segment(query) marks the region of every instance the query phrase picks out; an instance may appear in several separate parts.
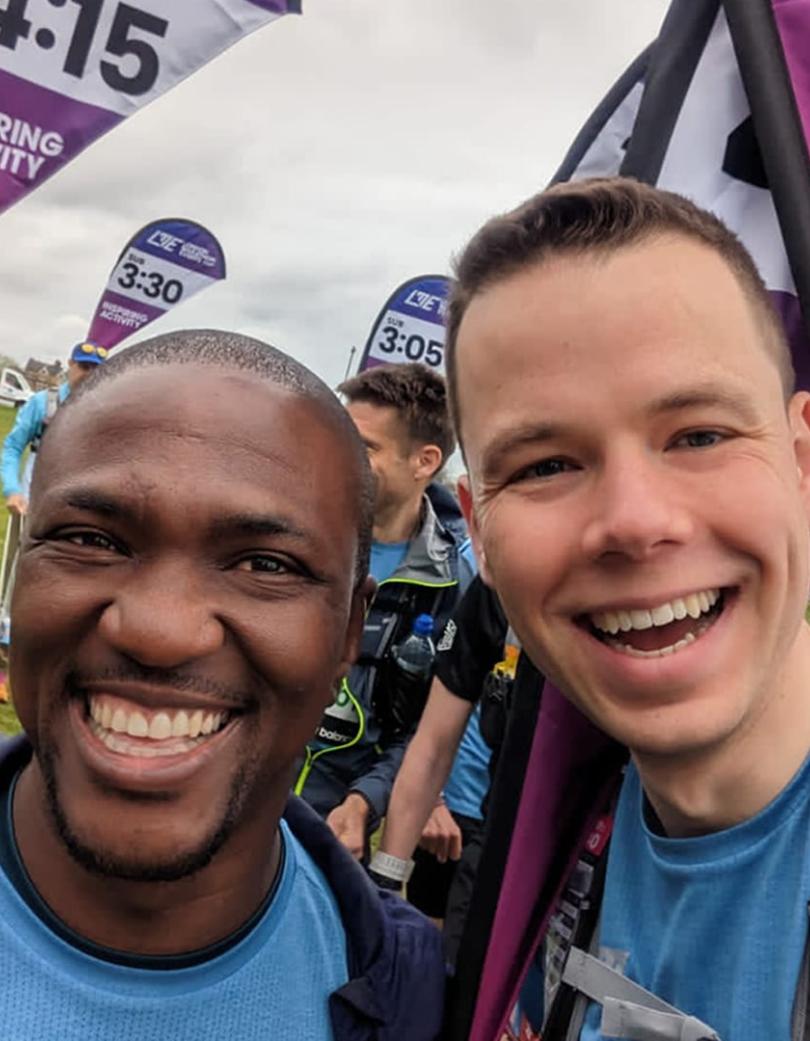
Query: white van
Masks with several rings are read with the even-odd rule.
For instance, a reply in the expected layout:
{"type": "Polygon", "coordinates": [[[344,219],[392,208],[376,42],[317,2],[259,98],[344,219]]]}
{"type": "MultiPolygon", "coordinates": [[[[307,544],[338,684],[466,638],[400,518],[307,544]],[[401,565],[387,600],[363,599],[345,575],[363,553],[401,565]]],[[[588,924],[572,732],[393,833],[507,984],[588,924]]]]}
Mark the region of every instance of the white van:
{"type": "Polygon", "coordinates": [[[0,371],[0,405],[19,407],[28,401],[34,393],[23,373],[16,369],[7,367],[3,367],[0,371]]]}

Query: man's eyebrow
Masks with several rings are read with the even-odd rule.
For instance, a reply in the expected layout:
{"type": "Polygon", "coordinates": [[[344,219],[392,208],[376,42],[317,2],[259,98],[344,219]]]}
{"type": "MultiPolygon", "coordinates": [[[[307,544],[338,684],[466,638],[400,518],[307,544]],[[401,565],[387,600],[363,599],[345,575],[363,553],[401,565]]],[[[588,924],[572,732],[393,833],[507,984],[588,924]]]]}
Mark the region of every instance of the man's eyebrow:
{"type": "Polygon", "coordinates": [[[559,424],[543,422],[530,422],[506,429],[495,437],[485,449],[483,455],[483,474],[485,478],[497,472],[505,457],[524,446],[535,446],[558,437],[563,433],[565,428],[559,424]]]}
{"type": "Polygon", "coordinates": [[[648,409],[649,414],[653,415],[699,408],[720,408],[733,412],[748,424],[754,425],[759,421],[759,417],[749,397],[743,392],[709,383],[680,389],[659,398],[652,402],[648,409]]]}
{"type": "Polygon", "coordinates": [[[211,533],[216,536],[238,535],[257,536],[286,536],[301,540],[309,540],[311,536],[308,532],[283,516],[270,514],[236,513],[217,518],[210,526],[211,533]]]}
{"type": "Polygon", "coordinates": [[[127,503],[104,493],[92,489],[76,488],[68,491],[65,496],[66,504],[76,509],[109,517],[129,517],[134,515],[136,511],[127,503]]]}
{"type": "MultiPolygon", "coordinates": [[[[310,537],[306,531],[282,515],[253,513],[233,513],[216,518],[210,526],[211,533],[215,536],[232,535],[236,534],[261,536],[266,535],[282,535],[304,540],[310,537]]],[[[76,509],[126,521],[142,517],[142,511],[126,501],[92,489],[77,488],[68,492],[65,497],[66,504],[76,509]]]]}
{"type": "MultiPolygon", "coordinates": [[[[759,422],[759,417],[750,399],[745,393],[712,383],[704,383],[674,391],[654,400],[646,410],[651,416],[697,408],[719,407],[735,413],[746,423],[753,426],[759,422]]],[[[485,449],[483,455],[483,474],[485,478],[497,473],[504,460],[510,453],[528,446],[537,446],[565,435],[568,429],[563,423],[541,422],[528,423],[508,428],[497,435],[485,449]]]]}

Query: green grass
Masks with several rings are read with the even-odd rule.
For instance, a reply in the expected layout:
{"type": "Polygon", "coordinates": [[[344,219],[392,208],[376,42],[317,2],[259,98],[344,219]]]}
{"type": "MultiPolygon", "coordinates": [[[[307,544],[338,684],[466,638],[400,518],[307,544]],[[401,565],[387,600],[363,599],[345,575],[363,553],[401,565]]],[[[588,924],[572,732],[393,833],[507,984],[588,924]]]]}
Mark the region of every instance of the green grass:
{"type": "Polygon", "coordinates": [[[8,703],[0,703],[0,733],[7,735],[13,735],[21,732],[21,727],[13,706],[8,703]]]}
{"type": "MultiPolygon", "coordinates": [[[[19,732],[21,728],[15,712],[11,704],[0,702],[0,734],[14,734],[19,732]]],[[[9,407],[0,406],[0,444],[4,440],[14,423],[16,416],[16,409],[9,407]]],[[[0,501],[0,553],[5,541],[9,515],[0,501]]],[[[0,672],[5,672],[5,664],[4,659],[0,664],[0,672]]]]}
{"type": "MultiPolygon", "coordinates": [[[[0,444],[4,439],[12,427],[17,414],[15,408],[0,406],[0,444]]],[[[0,550],[5,542],[6,531],[8,522],[8,512],[4,508],[0,512],[0,550]]]]}

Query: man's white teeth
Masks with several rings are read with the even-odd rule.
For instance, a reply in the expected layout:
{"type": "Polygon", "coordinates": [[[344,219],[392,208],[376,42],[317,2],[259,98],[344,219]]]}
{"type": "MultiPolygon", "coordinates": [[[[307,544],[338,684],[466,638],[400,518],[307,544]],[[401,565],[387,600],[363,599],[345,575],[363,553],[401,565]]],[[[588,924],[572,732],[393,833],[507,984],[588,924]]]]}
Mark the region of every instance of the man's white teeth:
{"type": "Polygon", "coordinates": [[[595,628],[612,635],[633,630],[645,630],[654,627],[667,625],[676,620],[684,620],[687,616],[696,620],[709,611],[717,602],[720,596],[720,590],[716,588],[692,594],[664,603],[649,610],[620,610],[595,613],[589,617],[595,628]]]}
{"type": "Polygon", "coordinates": [[[626,644],[624,644],[617,640],[609,640],[610,646],[619,651],[633,657],[648,658],[663,657],[674,653],[688,646],[698,638],[693,633],[687,633],[683,638],[672,645],[662,648],[648,651],[644,651],[626,644]]]}
{"type": "Polygon", "coordinates": [[[119,706],[113,709],[107,701],[101,698],[91,697],[89,703],[91,717],[103,730],[138,738],[147,738],[158,742],[179,737],[195,738],[212,734],[221,729],[228,717],[227,712],[204,712],[198,709],[190,713],[183,710],[175,711],[161,711],[150,717],[137,710],[127,711],[119,706]]]}
{"type": "Polygon", "coordinates": [[[189,737],[176,738],[171,741],[155,741],[149,742],[135,741],[127,734],[122,734],[106,729],[95,720],[91,718],[88,725],[97,738],[111,751],[121,755],[139,758],[153,758],[178,755],[192,750],[206,739],[202,735],[193,739],[189,737]]]}

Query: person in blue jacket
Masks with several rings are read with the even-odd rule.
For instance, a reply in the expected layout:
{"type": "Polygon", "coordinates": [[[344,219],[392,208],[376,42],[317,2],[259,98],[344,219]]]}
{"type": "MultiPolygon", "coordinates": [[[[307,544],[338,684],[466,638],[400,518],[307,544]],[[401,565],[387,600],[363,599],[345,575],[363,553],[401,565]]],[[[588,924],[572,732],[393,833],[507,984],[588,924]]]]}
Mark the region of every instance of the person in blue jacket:
{"type": "Polygon", "coordinates": [[[0,462],[3,492],[9,512],[22,515],[27,512],[29,489],[35,454],[46,428],[59,406],[87,375],[106,360],[108,352],[105,348],[89,343],[80,343],[74,347],[68,360],[66,381],[57,388],[48,388],[35,393],[19,410],[13,428],[4,440],[0,462]],[[30,465],[21,474],[21,464],[25,451],[30,445],[31,449],[30,465]]]}
{"type": "Polygon", "coordinates": [[[409,636],[416,616],[430,614],[438,635],[473,573],[458,552],[467,535],[457,502],[435,479],[455,445],[442,376],[420,363],[406,363],[373,367],[342,383],[338,389],[366,447],[375,483],[375,495],[370,570],[378,585],[366,617],[360,656],[341,684],[306,749],[294,789],[322,815],[339,839],[359,859],[366,858],[370,835],[385,814],[396,774],[428,693],[431,675],[404,682],[395,660],[397,645],[409,636]]]}
{"type": "Polygon", "coordinates": [[[272,1041],[284,1037],[323,1041],[435,1041],[441,1024],[443,976],[438,933],[415,910],[380,893],[315,813],[289,793],[293,764],[358,650],[367,596],[372,490],[364,449],[342,406],[327,387],[303,366],[264,343],[225,332],[176,332],[138,344],[95,371],[59,410],[39,455],[12,610],[14,633],[10,680],[25,735],[0,758],[0,1017],[4,1037],[97,1041],[114,1037],[153,1041],[272,1041]]]}

